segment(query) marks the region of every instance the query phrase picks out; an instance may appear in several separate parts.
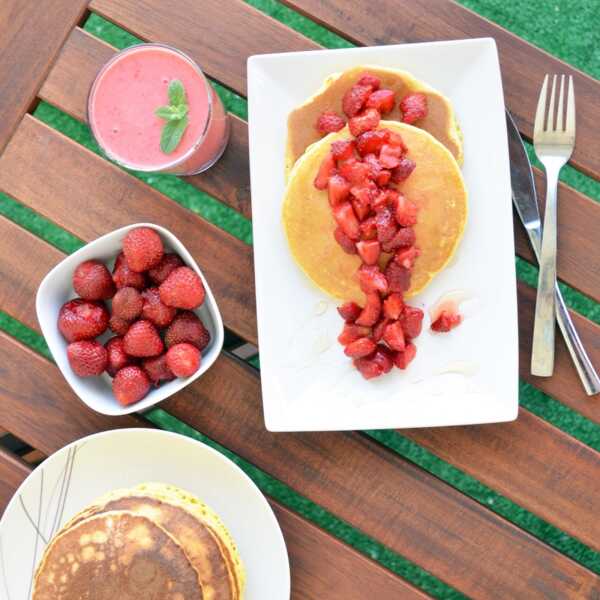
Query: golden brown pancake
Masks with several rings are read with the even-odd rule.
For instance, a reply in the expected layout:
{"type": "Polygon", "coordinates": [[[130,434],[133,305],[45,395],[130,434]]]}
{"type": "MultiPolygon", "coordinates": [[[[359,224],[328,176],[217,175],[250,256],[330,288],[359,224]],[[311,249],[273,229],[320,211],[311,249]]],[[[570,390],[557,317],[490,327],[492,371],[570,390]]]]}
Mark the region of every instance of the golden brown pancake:
{"type": "Polygon", "coordinates": [[[463,160],[462,137],[457,123],[452,105],[446,97],[426,84],[417,80],[408,72],[375,66],[368,65],[355,67],[328,77],[321,88],[303,104],[292,111],[288,118],[288,133],[285,162],[287,176],[299,157],[304,153],[308,146],[324,137],[314,128],[318,118],[324,111],[334,111],[341,115],[345,116],[342,109],[342,99],[346,91],[356,83],[362,73],[369,72],[381,78],[381,87],[393,90],[396,95],[395,110],[385,115],[386,120],[398,120],[402,117],[397,105],[405,95],[414,92],[422,92],[427,96],[428,106],[428,115],[417,122],[416,126],[430,133],[451,152],[460,165],[463,160]]]}
{"type": "Polygon", "coordinates": [[[217,532],[218,526],[210,527],[208,518],[197,518],[188,508],[193,510],[194,506],[171,499],[167,499],[168,487],[161,484],[146,484],[132,490],[120,490],[106,495],[74,518],[66,527],[72,527],[82,520],[91,516],[112,511],[127,511],[147,518],[164,529],[180,544],[199,576],[204,595],[203,600],[239,600],[241,596],[241,583],[236,576],[232,556],[217,532]],[[150,491],[155,488],[155,495],[150,491]]]}
{"type": "MultiPolygon", "coordinates": [[[[421,252],[413,268],[410,288],[404,296],[411,297],[422,291],[439,271],[448,264],[462,237],[467,217],[467,193],[460,170],[451,153],[431,135],[422,129],[394,121],[382,121],[379,128],[387,128],[400,134],[408,148],[407,156],[416,162],[416,167],[408,179],[398,185],[398,190],[419,207],[418,221],[415,227],[416,243],[421,252]]],[[[346,127],[339,132],[330,134],[321,141],[312,145],[296,163],[290,175],[284,198],[282,219],[290,250],[299,267],[315,285],[328,294],[341,300],[352,300],[363,305],[365,297],[358,284],[356,273],[361,263],[359,256],[346,254],[334,239],[333,232],[336,226],[326,192],[314,188],[313,181],[323,159],[327,154],[333,141],[352,137],[346,127]]]]}
{"type": "Polygon", "coordinates": [[[204,600],[197,573],[181,546],[163,529],[145,517],[122,511],[113,511],[88,518],[58,535],[47,548],[36,574],[33,600],[204,600]]]}

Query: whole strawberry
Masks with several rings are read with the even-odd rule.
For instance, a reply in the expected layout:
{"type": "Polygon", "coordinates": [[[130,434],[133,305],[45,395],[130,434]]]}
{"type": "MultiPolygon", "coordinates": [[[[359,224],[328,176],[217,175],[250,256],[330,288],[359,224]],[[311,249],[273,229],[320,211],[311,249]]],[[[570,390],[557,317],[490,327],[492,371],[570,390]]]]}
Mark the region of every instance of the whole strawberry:
{"type": "Polygon", "coordinates": [[[89,301],[78,298],[67,302],[60,308],[58,319],[58,329],[65,339],[69,342],[92,339],[100,335],[107,329],[109,320],[109,314],[106,308],[102,303],[94,301],[89,301]]]}
{"type": "Polygon", "coordinates": [[[132,287],[123,287],[116,292],[112,302],[112,314],[126,320],[132,320],[141,314],[143,305],[143,301],[142,296],[138,290],[132,287]]]}
{"type": "Polygon", "coordinates": [[[160,285],[176,267],[185,266],[182,260],[177,254],[169,253],[164,255],[159,263],[148,271],[148,276],[155,284],[160,285]]]}
{"type": "Polygon", "coordinates": [[[67,347],[67,357],[70,365],[74,373],[81,377],[97,376],[103,373],[106,368],[108,359],[107,351],[101,343],[94,341],[84,340],[70,343],[67,347]]]}
{"type": "Polygon", "coordinates": [[[201,363],[201,354],[198,348],[188,343],[181,343],[173,346],[169,349],[166,355],[166,359],[167,365],[172,372],[178,377],[184,378],[189,377],[197,371],[201,363]]]}
{"type": "Polygon", "coordinates": [[[158,387],[160,383],[170,381],[176,378],[167,365],[166,356],[164,353],[159,356],[146,359],[142,362],[142,366],[154,386],[158,387]]]}
{"type": "Polygon", "coordinates": [[[111,275],[106,266],[97,260],[89,260],[83,262],[78,265],[74,272],[72,280],[73,287],[76,293],[82,298],[88,300],[105,300],[111,298],[115,293],[116,288],[111,275]]]}
{"type": "Polygon", "coordinates": [[[155,230],[145,227],[140,227],[129,231],[125,237],[123,243],[123,251],[129,268],[135,272],[143,272],[155,266],[161,261],[164,251],[162,240],[155,230]]]}
{"type": "Polygon", "coordinates": [[[124,344],[122,337],[116,336],[106,342],[105,346],[107,353],[107,363],[106,370],[113,378],[118,371],[124,367],[132,364],[132,358],[125,353],[124,344]]]}
{"type": "Polygon", "coordinates": [[[115,315],[111,315],[109,322],[109,327],[112,332],[119,336],[124,336],[127,332],[132,322],[121,318],[115,315]]]}
{"type": "Polygon", "coordinates": [[[177,315],[165,333],[165,343],[167,348],[183,342],[187,342],[196,346],[199,350],[203,350],[208,344],[210,340],[210,334],[196,314],[190,311],[185,311],[177,315]]]}
{"type": "Polygon", "coordinates": [[[121,252],[117,257],[114,265],[112,277],[117,289],[125,287],[132,287],[140,290],[146,288],[146,278],[144,274],[133,271],[128,265],[123,252],[121,252]]]}
{"type": "Polygon", "coordinates": [[[164,282],[159,287],[161,301],[168,306],[185,309],[194,309],[198,307],[203,303],[205,296],[205,292],[204,287],[200,278],[194,270],[185,266],[174,269],[164,282]]]}
{"type": "Polygon", "coordinates": [[[151,385],[147,375],[139,366],[126,366],[118,371],[115,376],[112,383],[113,394],[117,400],[123,407],[137,402],[146,396],[150,389],[151,385]]]}
{"type": "Polygon", "coordinates": [[[162,353],[164,346],[156,328],[152,323],[146,320],[139,320],[131,325],[124,337],[124,348],[126,353],[131,356],[140,357],[149,357],[156,356],[162,353]]]}
{"type": "Polygon", "coordinates": [[[155,287],[149,288],[142,293],[143,301],[142,318],[150,321],[160,328],[168,326],[173,320],[178,309],[165,305],[160,299],[159,289],[155,287]]]}

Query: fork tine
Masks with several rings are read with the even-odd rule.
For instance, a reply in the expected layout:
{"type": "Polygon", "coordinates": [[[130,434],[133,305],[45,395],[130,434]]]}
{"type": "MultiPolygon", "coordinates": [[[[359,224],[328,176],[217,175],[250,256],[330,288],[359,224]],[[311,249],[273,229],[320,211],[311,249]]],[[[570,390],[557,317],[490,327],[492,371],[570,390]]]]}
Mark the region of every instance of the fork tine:
{"type": "Polygon", "coordinates": [[[565,76],[564,74],[560,76],[560,89],[558,99],[558,105],[556,125],[556,129],[559,133],[564,131],[563,102],[564,94],[564,86],[565,76]]]}
{"type": "Polygon", "coordinates": [[[534,124],[534,137],[539,134],[543,132],[544,126],[545,109],[546,103],[547,91],[548,75],[546,74],[544,78],[539,97],[536,112],[534,124]]]}
{"type": "Polygon", "coordinates": [[[569,81],[567,102],[566,121],[566,131],[569,135],[574,136],[575,134],[575,102],[573,80],[572,76],[569,76],[569,81]]]}
{"type": "Polygon", "coordinates": [[[550,100],[548,109],[547,118],[546,131],[554,131],[554,107],[555,99],[556,79],[556,75],[553,74],[550,100]]]}

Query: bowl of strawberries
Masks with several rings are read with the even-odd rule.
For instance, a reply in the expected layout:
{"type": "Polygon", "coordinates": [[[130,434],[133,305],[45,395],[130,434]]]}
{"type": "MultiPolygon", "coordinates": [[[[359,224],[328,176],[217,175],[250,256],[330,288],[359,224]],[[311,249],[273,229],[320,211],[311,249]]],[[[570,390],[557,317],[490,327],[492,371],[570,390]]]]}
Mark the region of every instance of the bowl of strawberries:
{"type": "Polygon", "coordinates": [[[100,237],[63,260],[48,273],[40,285],[36,298],[36,311],[45,339],[62,374],[82,401],[97,412],[109,415],[120,415],[143,410],[172,395],[202,375],[215,361],[221,350],[224,336],[222,319],[213,295],[200,269],[187,249],[172,233],[157,225],[144,223],[127,226],[100,237]]]}

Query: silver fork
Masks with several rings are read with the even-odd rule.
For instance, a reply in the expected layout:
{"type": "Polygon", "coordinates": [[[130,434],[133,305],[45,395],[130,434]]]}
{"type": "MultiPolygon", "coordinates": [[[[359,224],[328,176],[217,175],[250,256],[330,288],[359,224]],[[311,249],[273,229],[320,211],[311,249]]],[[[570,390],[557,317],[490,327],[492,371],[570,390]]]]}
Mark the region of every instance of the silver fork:
{"type": "Polygon", "coordinates": [[[572,154],[575,141],[575,102],[572,76],[569,77],[566,107],[566,124],[563,113],[565,75],[561,75],[557,114],[555,120],[555,95],[557,76],[553,76],[549,106],[546,112],[548,80],[547,74],[544,79],[538,102],[534,125],[534,146],[537,156],[544,166],[547,180],[545,212],[535,313],[531,367],[531,374],[538,376],[552,376],[554,366],[556,258],[557,250],[557,193],[559,172],[572,154]]]}

